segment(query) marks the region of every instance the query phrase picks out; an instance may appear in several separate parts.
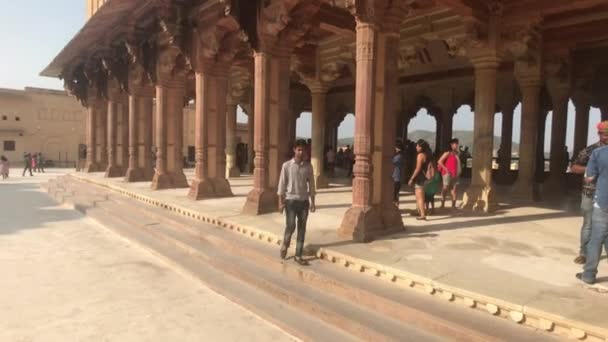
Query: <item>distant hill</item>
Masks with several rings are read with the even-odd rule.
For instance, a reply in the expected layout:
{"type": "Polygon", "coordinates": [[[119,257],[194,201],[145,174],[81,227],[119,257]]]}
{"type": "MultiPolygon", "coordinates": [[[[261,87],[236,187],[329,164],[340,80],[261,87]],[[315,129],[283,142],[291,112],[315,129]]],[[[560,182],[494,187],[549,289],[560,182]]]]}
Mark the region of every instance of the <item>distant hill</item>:
{"type": "MultiPolygon", "coordinates": [[[[420,130],[408,133],[408,138],[413,141],[416,141],[420,139],[423,139],[429,142],[429,143],[434,151],[435,147],[435,133],[430,131],[424,131],[420,130]]],[[[473,131],[453,131],[453,137],[459,138],[461,146],[468,146],[472,152],[474,148],[473,143],[473,131]]],[[[353,137],[349,137],[345,138],[338,139],[339,146],[353,145],[353,137]]],[[[502,138],[494,136],[494,149],[495,151],[500,147],[501,139],[502,138]]],[[[512,146],[512,152],[518,153],[519,149],[519,144],[513,141],[512,146]]]]}

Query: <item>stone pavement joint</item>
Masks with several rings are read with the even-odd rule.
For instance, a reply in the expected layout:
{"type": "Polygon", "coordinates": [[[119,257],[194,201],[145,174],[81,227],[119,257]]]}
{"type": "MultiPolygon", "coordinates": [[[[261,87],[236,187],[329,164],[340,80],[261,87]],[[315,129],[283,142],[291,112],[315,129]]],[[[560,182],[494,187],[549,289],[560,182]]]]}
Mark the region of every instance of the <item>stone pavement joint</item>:
{"type": "MultiPolygon", "coordinates": [[[[398,269],[341,252],[332,247],[319,247],[308,243],[307,248],[308,253],[328,262],[364,275],[374,277],[379,280],[391,283],[401,288],[408,288],[420,291],[444,299],[446,303],[451,303],[474,309],[521,324],[562,336],[589,341],[608,341],[608,330],[604,327],[594,325],[543,310],[538,309],[533,306],[518,304],[511,301],[446,284],[428,277],[398,269]]],[[[112,190],[145,203],[165,209],[186,217],[228,229],[255,240],[277,246],[281,246],[282,240],[281,235],[238,222],[230,219],[240,216],[224,217],[212,215],[131,191],[119,185],[102,182],[91,177],[71,173],[70,177],[112,190]]]]}

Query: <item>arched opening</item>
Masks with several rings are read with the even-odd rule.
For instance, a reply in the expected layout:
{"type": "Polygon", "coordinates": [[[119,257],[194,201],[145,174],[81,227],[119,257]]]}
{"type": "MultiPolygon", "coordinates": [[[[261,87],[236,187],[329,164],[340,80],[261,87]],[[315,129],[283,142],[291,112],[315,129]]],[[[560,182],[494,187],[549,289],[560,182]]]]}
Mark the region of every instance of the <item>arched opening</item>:
{"type": "Polygon", "coordinates": [[[588,129],[587,146],[588,146],[597,142],[598,140],[597,128],[597,124],[601,121],[601,113],[599,109],[597,108],[591,108],[590,112],[588,129]]]}
{"type": "Polygon", "coordinates": [[[462,104],[458,109],[453,119],[453,137],[459,139],[462,151],[462,155],[466,160],[460,161],[466,164],[466,166],[463,171],[463,176],[468,177],[470,173],[466,170],[472,168],[472,160],[471,160],[473,148],[473,133],[474,113],[470,105],[466,104],[462,104]]]}
{"type": "Polygon", "coordinates": [[[312,112],[302,112],[296,121],[296,139],[304,139],[309,140],[312,136],[312,112]]]}
{"type": "MultiPolygon", "coordinates": [[[[572,159],[572,152],[574,145],[575,117],[575,108],[572,100],[569,100],[566,121],[566,133],[565,146],[560,148],[564,149],[564,157],[569,161],[572,159]]],[[[553,116],[553,110],[548,113],[545,125],[545,135],[544,139],[545,145],[544,151],[545,161],[545,171],[550,170],[550,163],[549,161],[551,153],[552,130],[553,116]]],[[[569,162],[567,169],[569,170],[569,162]]]]}
{"type": "Polygon", "coordinates": [[[337,145],[337,150],[334,176],[349,176],[352,172],[352,167],[354,159],[354,147],[353,145],[354,139],[355,117],[352,113],[348,113],[343,119],[338,126],[337,133],[338,140],[337,145]]]}
{"type": "Polygon", "coordinates": [[[410,121],[408,125],[408,139],[415,142],[420,139],[426,140],[430,145],[432,150],[435,151],[436,147],[437,129],[436,125],[437,123],[435,117],[429,114],[428,110],[424,107],[420,109],[410,121]]]}

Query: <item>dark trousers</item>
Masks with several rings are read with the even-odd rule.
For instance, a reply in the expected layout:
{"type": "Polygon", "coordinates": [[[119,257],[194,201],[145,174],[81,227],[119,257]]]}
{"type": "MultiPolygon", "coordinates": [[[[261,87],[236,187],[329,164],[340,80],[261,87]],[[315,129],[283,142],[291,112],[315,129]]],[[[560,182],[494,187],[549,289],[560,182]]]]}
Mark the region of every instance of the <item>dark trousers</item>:
{"type": "Polygon", "coordinates": [[[393,201],[395,202],[399,202],[399,197],[401,188],[401,184],[402,183],[394,181],[393,196],[393,201]]]}
{"type": "Polygon", "coordinates": [[[297,240],[295,257],[301,257],[305,238],[306,228],[306,224],[310,205],[308,200],[300,201],[302,200],[286,200],[285,204],[286,218],[286,225],[283,242],[284,248],[288,248],[297,223],[297,240]]]}
{"type": "Polygon", "coordinates": [[[30,176],[33,176],[31,165],[27,164],[24,167],[23,174],[21,175],[25,176],[27,170],[29,170],[30,176]]]}

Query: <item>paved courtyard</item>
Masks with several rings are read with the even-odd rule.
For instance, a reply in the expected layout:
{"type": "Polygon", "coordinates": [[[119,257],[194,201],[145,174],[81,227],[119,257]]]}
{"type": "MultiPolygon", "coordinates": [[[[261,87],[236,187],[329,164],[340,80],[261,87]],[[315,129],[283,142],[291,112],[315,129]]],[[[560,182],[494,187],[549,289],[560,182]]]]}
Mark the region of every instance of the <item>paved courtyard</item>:
{"type": "MultiPolygon", "coordinates": [[[[318,211],[310,216],[307,242],[330,252],[348,256],[352,260],[361,260],[362,264],[372,264],[390,270],[396,274],[407,274],[411,279],[422,278],[447,287],[464,290],[502,302],[530,313],[541,311],[550,313],[561,319],[581,322],[604,329],[608,328],[605,318],[608,313],[608,264],[604,258],[600,266],[598,284],[594,287],[584,286],[573,276],[582,269],[571,261],[577,254],[581,219],[575,210],[567,211],[545,207],[517,206],[504,205],[493,215],[471,215],[461,211],[440,211],[427,222],[418,222],[405,213],[414,207],[413,194],[405,193],[401,198],[407,232],[380,239],[368,244],[356,244],[336,236],[336,230],[351,200],[351,189],[347,186],[334,186],[321,191],[317,199],[318,211]]],[[[149,183],[126,184],[120,179],[104,179],[100,173],[78,176],[96,182],[135,193],[247,227],[259,229],[278,236],[282,235],[284,218],[277,213],[254,217],[241,215],[241,210],[246,196],[252,185],[252,179],[248,176],[230,180],[235,197],[194,202],[186,197],[187,189],[177,189],[155,192],[149,190],[149,183]]],[[[192,178],[192,173],[187,170],[187,177],[192,178]]]]}
{"type": "Polygon", "coordinates": [[[40,191],[39,183],[64,173],[66,170],[49,169],[46,174],[33,177],[22,177],[13,170],[13,178],[0,183],[0,268],[3,274],[0,283],[0,341],[201,341],[205,340],[254,341],[292,341],[291,337],[256,316],[199,284],[177,273],[150,253],[123,239],[73,210],[54,204],[48,195],[40,191]]]}

